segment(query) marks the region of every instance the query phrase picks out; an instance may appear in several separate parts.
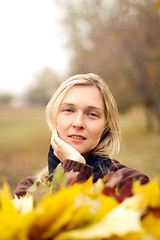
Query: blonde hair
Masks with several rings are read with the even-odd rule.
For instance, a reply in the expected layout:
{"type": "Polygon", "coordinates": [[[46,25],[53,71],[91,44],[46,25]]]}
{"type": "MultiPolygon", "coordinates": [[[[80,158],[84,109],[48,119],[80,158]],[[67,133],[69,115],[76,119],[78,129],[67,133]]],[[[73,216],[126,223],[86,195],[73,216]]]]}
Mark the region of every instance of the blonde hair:
{"type": "Polygon", "coordinates": [[[97,75],[92,73],[87,73],[89,74],[81,74],[75,75],[69,78],[68,80],[64,81],[56,91],[50,100],[46,108],[46,117],[48,125],[52,132],[56,127],[56,116],[60,105],[64,97],[67,92],[71,87],[80,85],[87,86],[94,86],[98,88],[102,94],[105,106],[106,112],[105,111],[106,119],[106,125],[103,132],[100,140],[98,144],[95,148],[91,150],[94,154],[101,155],[107,155],[105,154],[111,155],[115,152],[119,153],[120,145],[120,130],[119,123],[117,106],[113,96],[109,88],[102,78],[97,75]]]}

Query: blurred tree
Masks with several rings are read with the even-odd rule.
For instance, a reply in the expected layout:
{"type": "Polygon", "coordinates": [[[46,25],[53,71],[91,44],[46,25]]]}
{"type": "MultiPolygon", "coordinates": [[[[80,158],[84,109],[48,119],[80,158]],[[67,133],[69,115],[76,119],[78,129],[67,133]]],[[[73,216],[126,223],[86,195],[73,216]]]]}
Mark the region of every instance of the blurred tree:
{"type": "Polygon", "coordinates": [[[8,105],[12,102],[13,98],[13,96],[11,94],[7,93],[1,93],[0,96],[0,104],[3,105],[8,105]]]}
{"type": "Polygon", "coordinates": [[[131,67],[127,69],[128,74],[131,78],[131,83],[133,87],[138,94],[142,103],[145,105],[148,127],[150,129],[154,126],[152,121],[155,116],[159,123],[159,131],[160,129],[160,85],[159,81],[160,75],[160,32],[159,28],[160,24],[160,12],[157,6],[158,1],[152,0],[144,0],[143,2],[139,2],[124,0],[123,2],[128,9],[134,13],[130,18],[130,23],[124,31],[129,33],[131,37],[127,39],[128,38],[124,38],[125,48],[130,55],[132,62],[131,67]]]}
{"type": "Polygon", "coordinates": [[[156,0],[145,0],[141,1],[129,0],[113,0],[112,2],[105,0],[104,1],[98,0],[94,1],[84,0],[77,1],[73,0],[68,1],[60,0],[56,2],[64,10],[64,18],[62,22],[67,30],[69,47],[72,49],[71,73],[94,72],[103,77],[109,85],[115,97],[120,111],[124,111],[134,104],[143,104],[146,110],[148,128],[152,128],[152,119],[157,118],[160,127],[160,85],[159,81],[160,71],[159,65],[160,57],[160,33],[159,29],[160,23],[160,14],[156,0]]]}
{"type": "Polygon", "coordinates": [[[45,68],[36,73],[35,75],[32,83],[27,90],[27,91],[26,97],[29,104],[35,104],[46,105],[48,102],[51,96],[52,96],[59,85],[60,84],[59,81],[58,75],[50,68],[49,67],[45,67],[45,68]]]}

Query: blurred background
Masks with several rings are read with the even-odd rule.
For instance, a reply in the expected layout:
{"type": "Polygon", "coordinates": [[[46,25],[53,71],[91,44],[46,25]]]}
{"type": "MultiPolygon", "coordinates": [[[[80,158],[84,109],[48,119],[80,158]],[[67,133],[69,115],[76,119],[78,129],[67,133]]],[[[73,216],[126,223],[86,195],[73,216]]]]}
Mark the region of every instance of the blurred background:
{"type": "Polygon", "coordinates": [[[47,157],[51,134],[48,128],[45,117],[45,106],[61,82],[73,74],[93,72],[101,76],[108,84],[116,100],[119,110],[122,133],[121,151],[118,156],[112,156],[122,163],[135,168],[145,173],[152,179],[160,175],[160,65],[160,0],[154,0],[93,0],[46,0],[6,0],[0,2],[0,30],[1,34],[0,45],[0,162],[0,177],[5,176],[13,191],[20,180],[26,176],[33,175],[47,165],[47,157]]]}

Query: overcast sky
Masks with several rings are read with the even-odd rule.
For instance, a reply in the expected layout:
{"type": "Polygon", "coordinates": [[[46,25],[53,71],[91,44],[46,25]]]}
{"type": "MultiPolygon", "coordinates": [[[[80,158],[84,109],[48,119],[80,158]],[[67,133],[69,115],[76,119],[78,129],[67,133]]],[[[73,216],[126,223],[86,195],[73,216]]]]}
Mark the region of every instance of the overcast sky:
{"type": "Polygon", "coordinates": [[[46,66],[51,67],[57,71],[63,73],[67,67],[67,54],[63,47],[64,37],[58,26],[57,21],[60,15],[53,2],[55,0],[0,0],[0,93],[5,91],[9,92],[20,93],[28,86],[36,72],[46,66]]]}

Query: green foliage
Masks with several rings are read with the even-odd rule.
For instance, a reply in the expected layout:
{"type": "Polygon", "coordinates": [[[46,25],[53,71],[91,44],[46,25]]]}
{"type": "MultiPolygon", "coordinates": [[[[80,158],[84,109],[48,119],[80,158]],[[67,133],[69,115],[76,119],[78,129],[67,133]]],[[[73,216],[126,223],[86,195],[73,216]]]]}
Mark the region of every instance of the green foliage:
{"type": "Polygon", "coordinates": [[[51,183],[50,190],[53,192],[58,189],[62,187],[65,187],[67,184],[67,179],[65,174],[64,173],[64,168],[60,165],[59,164],[54,172],[54,176],[53,179],[51,183]]]}

